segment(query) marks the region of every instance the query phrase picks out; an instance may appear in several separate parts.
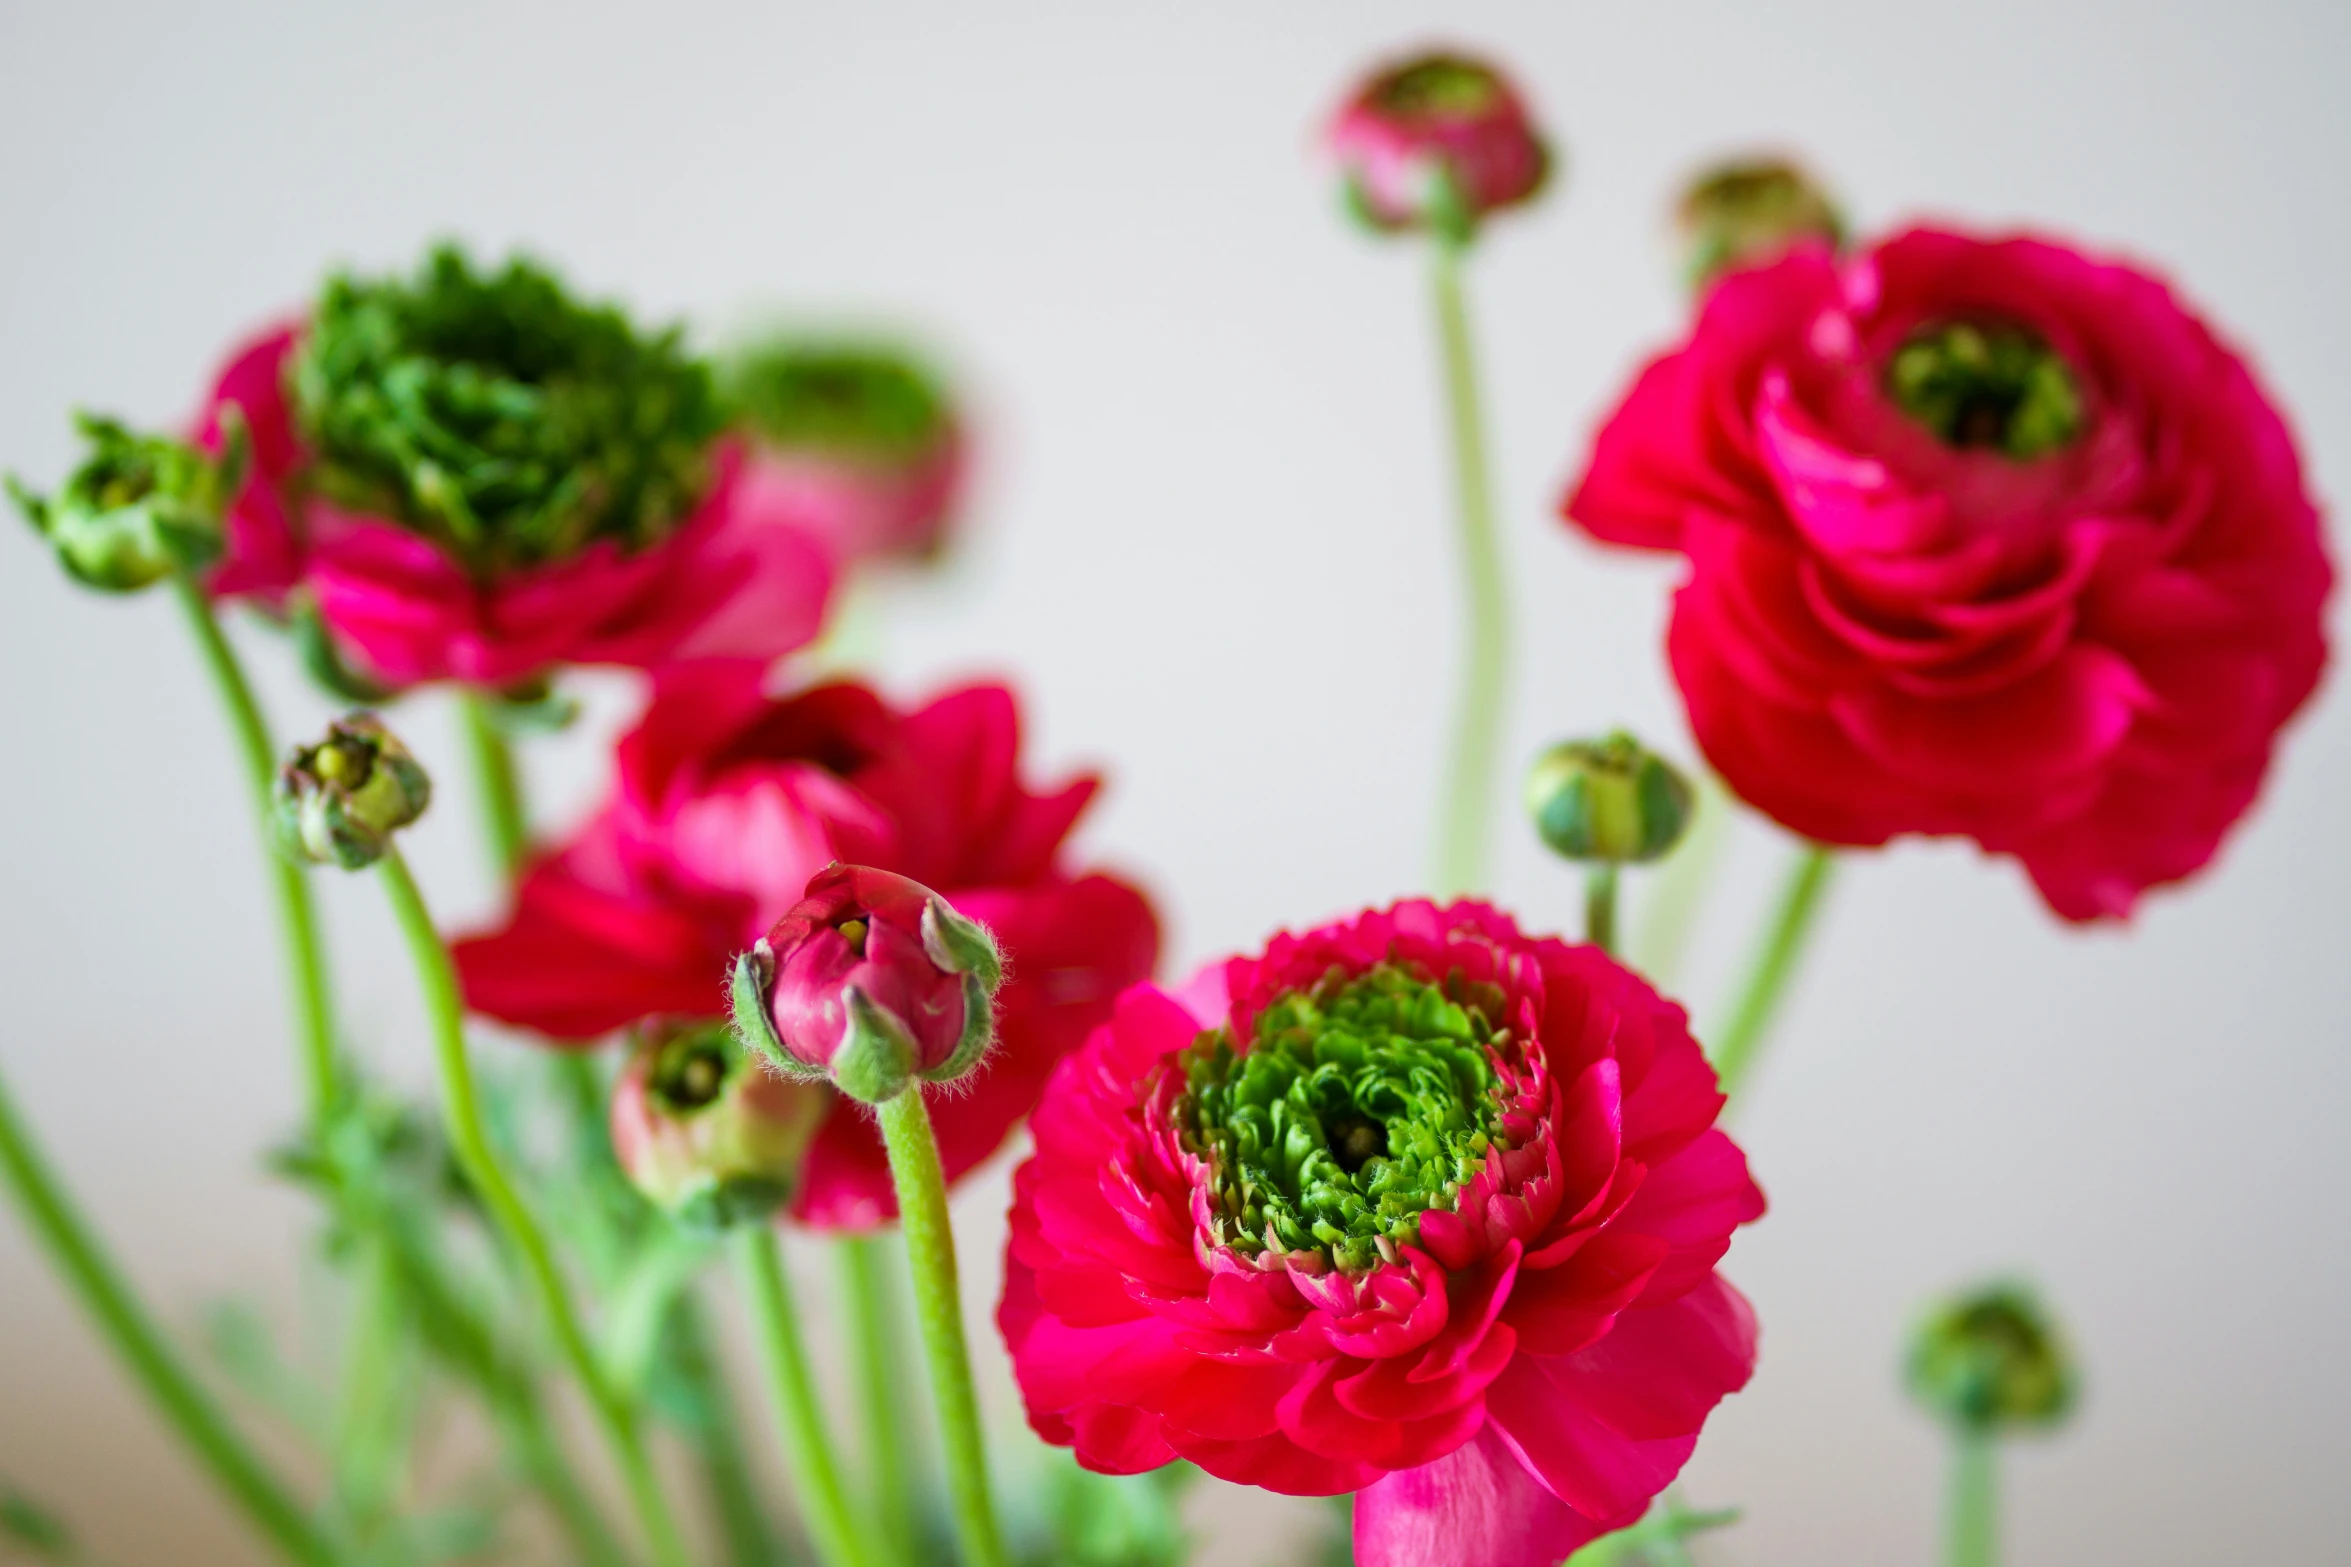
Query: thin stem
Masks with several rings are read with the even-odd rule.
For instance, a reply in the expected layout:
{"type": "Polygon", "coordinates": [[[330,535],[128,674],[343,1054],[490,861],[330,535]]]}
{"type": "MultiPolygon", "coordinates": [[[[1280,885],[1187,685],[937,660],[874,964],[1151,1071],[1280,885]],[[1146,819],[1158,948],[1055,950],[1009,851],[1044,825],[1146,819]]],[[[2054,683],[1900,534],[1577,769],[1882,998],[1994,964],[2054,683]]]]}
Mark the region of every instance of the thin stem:
{"type": "Polygon", "coordinates": [[[1586,873],[1586,941],[1607,953],[1614,954],[1617,948],[1617,912],[1620,875],[1618,866],[1611,862],[1598,862],[1588,867],[1586,873]]]}
{"type": "Polygon", "coordinates": [[[377,868],[409,946],[433,1030],[444,1117],[458,1163],[525,1271],[560,1350],[578,1380],[611,1447],[657,1563],[664,1567],[685,1567],[687,1552],[648,1458],[631,1407],[613,1385],[573,1309],[565,1283],[545,1235],[499,1163],[490,1138],[467,1053],[456,973],[420,892],[397,849],[388,847],[377,868]]]}
{"type": "Polygon", "coordinates": [[[692,1392],[694,1410],[686,1435],[700,1460],[705,1487],[731,1562],[737,1567],[773,1567],[777,1550],[744,1447],[735,1408],[717,1360],[709,1326],[698,1296],[689,1287],[672,1304],[668,1343],[671,1362],[692,1392]]]}
{"type": "Polygon", "coordinates": [[[891,1558],[902,1567],[910,1567],[916,1558],[917,1505],[914,1497],[913,1426],[907,1416],[902,1371],[905,1360],[901,1347],[903,1324],[882,1237],[874,1233],[847,1233],[837,1242],[844,1311],[861,1411],[870,1508],[891,1558]]]}
{"type": "Polygon", "coordinates": [[[482,814],[492,855],[507,880],[512,881],[526,857],[529,848],[527,815],[516,758],[493,713],[490,696],[467,689],[459,699],[480,798],[482,814]]]}
{"type": "Polygon", "coordinates": [[[1811,927],[1833,867],[1833,851],[1823,845],[1807,843],[1790,869],[1778,903],[1727,1025],[1716,1036],[1714,1062],[1723,1094],[1735,1097],[1763,1040],[1811,927]]]}
{"type": "Polygon", "coordinates": [[[285,1558],[308,1567],[332,1567],[338,1557],[308,1513],[248,1447],[178,1357],[55,1180],[0,1081],[0,1166],[22,1215],[105,1338],[161,1414],[230,1499],[285,1558]]]}
{"type": "Polygon", "coordinates": [[[303,869],[277,850],[272,793],[279,756],[251,687],[202,587],[184,572],[173,576],[173,587],[228,714],[245,766],[278,905],[280,929],[302,1062],[307,1106],[313,1129],[323,1128],[338,1096],[339,1076],[330,994],[310,885],[303,869]]]}
{"type": "Polygon", "coordinates": [[[1454,462],[1464,594],[1463,655],[1442,804],[1436,880],[1440,893],[1478,891],[1484,880],[1500,746],[1510,641],[1508,600],[1496,529],[1471,333],[1461,279],[1466,243],[1439,238],[1434,245],[1432,274],[1454,462]]]}
{"type": "Polygon", "coordinates": [[[1718,867],[1732,820],[1732,801],[1710,773],[1701,773],[1697,781],[1694,819],[1686,838],[1668,857],[1651,884],[1639,929],[1631,944],[1635,968],[1660,990],[1672,991],[1703,894],[1718,867]]]}
{"type": "Polygon", "coordinates": [[[2000,1555],[1997,1541],[1998,1519],[1995,1439],[1982,1433],[1955,1433],[1949,1478],[1945,1567],[1996,1567],[2000,1555]]]}
{"type": "Polygon", "coordinates": [[[770,1225],[756,1222],[739,1226],[732,1237],[742,1287],[749,1303],[769,1387],[773,1413],[803,1514],[821,1559],[831,1567],[875,1567],[875,1558],[856,1529],[814,1384],[777,1236],[770,1225]]]}
{"type": "Polygon", "coordinates": [[[918,1328],[924,1344],[934,1395],[951,1505],[964,1556],[970,1567],[1004,1567],[1007,1561],[990,1496],[982,1431],[961,1311],[957,1265],[939,1148],[920,1088],[914,1086],[876,1108],[892,1171],[911,1274],[918,1328]]]}

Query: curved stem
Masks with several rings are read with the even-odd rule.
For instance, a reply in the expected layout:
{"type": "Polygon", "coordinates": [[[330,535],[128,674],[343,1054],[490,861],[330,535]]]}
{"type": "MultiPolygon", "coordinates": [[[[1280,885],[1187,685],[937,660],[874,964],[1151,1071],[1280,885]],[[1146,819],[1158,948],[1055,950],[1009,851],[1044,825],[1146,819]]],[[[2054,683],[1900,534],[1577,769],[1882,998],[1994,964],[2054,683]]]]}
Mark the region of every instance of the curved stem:
{"type": "Polygon", "coordinates": [[[1464,594],[1463,651],[1450,757],[1442,800],[1436,878],[1439,893],[1475,892],[1484,882],[1502,724],[1510,640],[1506,587],[1496,532],[1472,341],[1461,277],[1466,243],[1439,238],[1434,245],[1432,274],[1454,462],[1464,594]]]}
{"type": "Polygon", "coordinates": [[[444,1117],[458,1163],[525,1271],[561,1353],[575,1374],[611,1447],[657,1563],[664,1567],[684,1567],[689,1557],[648,1458],[631,1408],[611,1382],[571,1305],[568,1290],[543,1231],[499,1163],[490,1139],[466,1048],[455,970],[417,887],[397,849],[388,847],[377,868],[410,949],[432,1026],[444,1117]]]}
{"type": "Polygon", "coordinates": [[[245,764],[278,905],[281,934],[303,1064],[306,1100],[313,1129],[322,1128],[337,1098],[340,1083],[329,989],[310,886],[303,868],[277,850],[272,792],[279,756],[250,685],[203,589],[186,573],[173,576],[173,587],[225,706],[245,764]]]}
{"type": "Polygon", "coordinates": [[[491,851],[506,880],[512,881],[528,854],[528,821],[516,758],[490,707],[491,698],[470,689],[460,695],[459,702],[480,795],[481,809],[491,851]]]}
{"type": "Polygon", "coordinates": [[[915,1500],[913,1430],[907,1415],[901,1372],[903,1327],[881,1235],[870,1233],[846,1233],[838,1241],[846,1333],[850,1339],[861,1412],[870,1507],[889,1557],[901,1567],[911,1567],[916,1559],[917,1504],[915,1500]]]}
{"type": "Polygon", "coordinates": [[[962,1317],[956,1260],[939,1149],[920,1087],[910,1087],[876,1109],[892,1171],[911,1273],[917,1321],[929,1365],[952,1509],[964,1555],[971,1567],[1006,1567],[1007,1560],[990,1497],[983,1438],[962,1317]]]}
{"type": "Polygon", "coordinates": [[[1949,1480],[1945,1567],[1995,1567],[1998,1561],[1996,1443],[1992,1437],[1975,1433],[1958,1433],[1954,1438],[1949,1480]]]}
{"type": "Polygon", "coordinates": [[[164,1418],[237,1507],[286,1559],[310,1567],[332,1567],[338,1556],[305,1509],[251,1451],[177,1356],[53,1177],[0,1082],[0,1168],[25,1219],[102,1334],[164,1418]]]}
{"type": "Polygon", "coordinates": [[[1618,865],[1608,862],[1591,864],[1586,870],[1586,940],[1612,956],[1617,950],[1617,912],[1620,875],[1618,865]]]}
{"type": "Polygon", "coordinates": [[[1735,1097],[1768,1029],[1793,968],[1807,938],[1833,866],[1833,850],[1816,843],[1807,843],[1791,868],[1762,943],[1758,948],[1730,1019],[1717,1036],[1713,1058],[1723,1094],[1735,1097]]]}
{"type": "Polygon", "coordinates": [[[748,1300],[768,1380],[773,1412],[803,1514],[822,1560],[830,1567],[875,1567],[876,1559],[855,1526],[811,1373],[778,1240],[770,1224],[756,1222],[738,1226],[732,1238],[743,1290],[748,1300]]]}

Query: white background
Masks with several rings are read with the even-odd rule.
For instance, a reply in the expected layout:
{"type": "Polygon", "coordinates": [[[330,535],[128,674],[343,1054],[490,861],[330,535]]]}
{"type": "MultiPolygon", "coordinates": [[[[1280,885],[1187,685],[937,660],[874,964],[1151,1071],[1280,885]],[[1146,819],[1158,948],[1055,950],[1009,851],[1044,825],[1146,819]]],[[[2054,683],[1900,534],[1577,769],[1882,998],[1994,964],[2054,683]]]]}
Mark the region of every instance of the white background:
{"type": "MultiPolygon", "coordinates": [[[[950,576],[892,599],[880,663],[901,694],[974,669],[1021,681],[1040,758],[1114,773],[1088,842],[1163,896],[1172,968],[1416,886],[1456,624],[1430,339],[1416,257],[1350,231],[1311,152],[1315,120],[1354,70],[1428,31],[1437,8],[1395,5],[757,6],[64,7],[9,0],[0,38],[0,462],[46,483],[66,463],[68,406],[176,419],[231,336],[304,297],[325,264],[404,265],[436,233],[545,253],[586,287],[715,327],[770,307],[908,322],[945,348],[977,403],[986,451],[971,540],[950,576]]],[[[1931,1560],[1939,1448],[1892,1375],[1906,1317],[1931,1292],[1989,1269],[2029,1269],[2077,1331],[2091,1390],[2077,1425],[2011,1465],[2015,1563],[2338,1562],[2351,1535],[2351,1232],[2343,1109],[2351,1099],[2351,723],[2332,683],[2287,742],[2267,797],[2198,886],[2152,900],[2130,931],[2062,929],[2012,869],[1955,846],[1907,846],[1850,864],[1741,1128],[1774,1207],[1728,1259],[1766,1323],[1761,1375],[1718,1415],[1689,1475],[1693,1498],[1748,1509],[1708,1559],[1751,1566],[1931,1560]]],[[[1659,219],[1677,177],[1710,153],[1760,140],[1804,149],[1872,229],[1920,211],[2051,226],[2159,260],[2259,361],[2296,416],[2321,494],[2349,479],[2351,11],[2326,3],[1452,5],[1443,32],[1509,61],[1566,145],[1566,178],[1546,203],[1495,228],[1474,277],[1523,642],[1511,754],[1620,720],[1687,747],[1658,647],[1671,566],[1607,557],[1565,536],[1549,512],[1596,416],[1682,312],[1659,219]]],[[[256,1165],[295,1110],[269,921],[235,759],[169,604],[75,592],[13,526],[0,537],[0,1061],[98,1222],[175,1324],[231,1292],[292,1320],[306,1212],[256,1165]]],[[[184,1564],[260,1560],[129,1393],[11,1219],[0,1219],[0,1476],[64,1507],[111,1561],[184,1564]]],[[[349,1010],[371,1055],[421,1083],[420,1021],[373,887],[351,880],[327,900],[349,1010]]],[[[447,715],[427,700],[401,718],[447,786],[416,857],[453,920],[491,910],[447,715]]],[[[1746,827],[1689,979],[1704,1017],[1784,849],[1746,827]]],[[[1500,891],[1536,926],[1570,922],[1575,889],[1510,817],[1500,891]]],[[[1295,1506],[1215,1494],[1216,1562],[1270,1561],[1295,1506]]],[[[601,766],[587,733],[531,760],[549,814],[587,805],[601,766]]],[[[284,729],[322,714],[267,637],[245,637],[284,729]]],[[[990,1295],[1001,1176],[966,1195],[975,1306],[990,1295]]]]}

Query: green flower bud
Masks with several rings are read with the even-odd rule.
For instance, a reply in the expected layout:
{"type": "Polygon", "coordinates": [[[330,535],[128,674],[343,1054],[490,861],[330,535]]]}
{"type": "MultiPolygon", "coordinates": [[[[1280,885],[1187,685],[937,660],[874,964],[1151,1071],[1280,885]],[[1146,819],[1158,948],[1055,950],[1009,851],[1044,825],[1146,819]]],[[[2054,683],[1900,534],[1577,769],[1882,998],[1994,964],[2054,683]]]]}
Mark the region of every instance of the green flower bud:
{"type": "Polygon", "coordinates": [[[2057,1426],[2071,1410],[2077,1391],[2076,1374],[2064,1339],[2033,1292],[2019,1283],[2002,1282],[1964,1292],[1941,1305],[1921,1324],[1912,1341],[1907,1368],[1909,1391],[1924,1409],[1955,1428],[1978,1436],[2057,1426]]]}
{"type": "Polygon", "coordinates": [[[1681,245],[1687,282],[1698,291],[1724,273],[1747,265],[1768,262],[1798,241],[1816,237],[1840,247],[1845,237],[1845,224],[1833,200],[1805,169],[1792,161],[1766,156],[1732,160],[1711,167],[1690,184],[1676,209],[1675,226],[1681,245]]]}
{"type": "Polygon", "coordinates": [[[1650,861],[1665,855],[1682,837],[1694,809],[1694,794],[1687,780],[1628,733],[1619,730],[1597,741],[1569,741],[1556,745],[1536,759],[1526,784],[1526,807],[1544,841],[1557,853],[1570,860],[1616,863],[1650,861]]]}
{"type": "Polygon", "coordinates": [[[290,853],[316,863],[334,863],[346,869],[362,869],[381,857],[393,833],[419,818],[431,800],[430,778],[403,745],[373,714],[360,712],[332,723],[322,743],[297,749],[280,771],[275,791],[280,832],[290,853]]]}
{"type": "Polygon", "coordinates": [[[806,1153],[833,1099],[822,1085],[793,1081],[765,1069],[724,1024],[703,1022],[651,1032],[642,1039],[615,1087],[609,1124],[616,1157],[634,1185],[651,1201],[688,1226],[710,1230],[764,1219],[793,1195],[806,1153]]]}
{"type": "Polygon", "coordinates": [[[83,412],[74,421],[91,450],[53,497],[41,496],[10,475],[5,486],[18,508],[51,544],[66,572],[87,586],[110,592],[136,592],[175,572],[201,570],[218,558],[222,547],[222,512],[241,479],[246,451],[242,425],[232,425],[224,451],[218,458],[173,439],[138,434],[115,420],[83,412]]]}

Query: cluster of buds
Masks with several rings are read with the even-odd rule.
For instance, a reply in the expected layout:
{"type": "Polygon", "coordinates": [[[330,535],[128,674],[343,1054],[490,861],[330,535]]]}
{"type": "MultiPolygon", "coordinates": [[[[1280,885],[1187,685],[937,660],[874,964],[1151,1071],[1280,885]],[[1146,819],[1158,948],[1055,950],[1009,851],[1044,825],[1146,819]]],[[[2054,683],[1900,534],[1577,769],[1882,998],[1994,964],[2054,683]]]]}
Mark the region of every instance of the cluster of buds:
{"type": "Polygon", "coordinates": [[[1665,855],[1682,838],[1694,811],[1694,795],[1687,780],[1628,733],[1619,730],[1600,739],[1564,741],[1542,754],[1528,773],[1525,804],[1541,837],[1556,853],[1570,860],[1611,865],[1652,861],[1665,855]]]}
{"type": "Polygon", "coordinates": [[[808,882],[804,895],[735,966],[732,984],[734,1024],[747,1045],[790,1075],[826,1081],[863,1104],[886,1104],[916,1082],[957,1081],[977,1065],[993,1041],[993,1000],[1003,978],[1003,957],[987,928],[955,911],[940,895],[905,877],[865,867],[834,864],[808,882]]]}
{"type": "Polygon", "coordinates": [[[1350,209],[1367,226],[1381,232],[1427,230],[1456,243],[1467,242],[1487,214],[1532,199],[1546,183],[1554,162],[1519,93],[1501,72],[1485,62],[1451,53],[1432,53],[1397,62],[1368,79],[1344,104],[1328,130],[1328,143],[1341,171],[1350,209]]]}
{"type": "Polygon", "coordinates": [[[110,592],[135,592],[176,573],[192,573],[210,566],[222,552],[222,515],[244,472],[247,444],[242,423],[229,423],[222,451],[217,457],[180,441],[137,433],[113,419],[84,413],[75,422],[90,451],[52,497],[37,494],[11,475],[5,485],[16,506],[52,546],[67,573],[87,586],[110,592]]]}
{"type": "Polygon", "coordinates": [[[333,722],[320,743],[297,748],[281,769],[276,786],[276,809],[281,836],[290,853],[309,861],[356,871],[380,859],[394,833],[420,817],[431,800],[430,778],[401,742],[371,713],[359,712],[333,722]]]}
{"type": "Polygon", "coordinates": [[[1686,189],[1675,211],[1675,226],[1688,285],[1699,291],[1725,272],[1770,261],[1794,245],[1808,239],[1824,240],[1833,247],[1842,245],[1846,227],[1839,209],[1821,184],[1799,164],[1780,157],[1756,156],[1722,162],[1702,172],[1686,189]]]}
{"type": "Polygon", "coordinates": [[[653,1025],[641,1036],[613,1091],[609,1126],[615,1155],[630,1180],[647,1199],[692,1229],[716,1229],[764,1219],[792,1197],[808,1149],[832,1099],[822,1087],[777,1075],[746,1052],[732,1030],[722,1024],[697,1022],[653,1025]]]}
{"type": "Polygon", "coordinates": [[[1906,1378],[1915,1401],[1962,1435],[1986,1437],[2054,1427],[2070,1412],[2076,1396],[2077,1379],[2069,1350],[2049,1314],[2031,1291],[2016,1283],[1998,1283],[1961,1294],[1938,1306],[1915,1332],[1908,1361],[1906,1378]]]}

